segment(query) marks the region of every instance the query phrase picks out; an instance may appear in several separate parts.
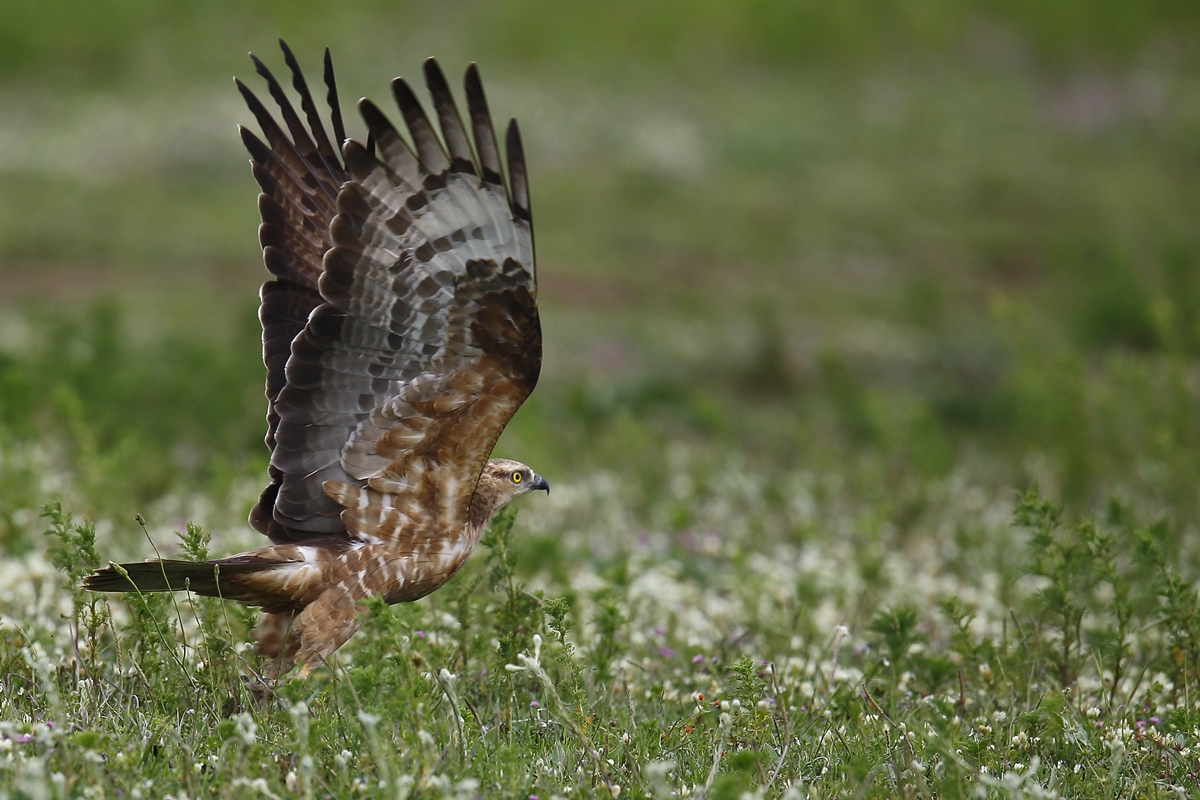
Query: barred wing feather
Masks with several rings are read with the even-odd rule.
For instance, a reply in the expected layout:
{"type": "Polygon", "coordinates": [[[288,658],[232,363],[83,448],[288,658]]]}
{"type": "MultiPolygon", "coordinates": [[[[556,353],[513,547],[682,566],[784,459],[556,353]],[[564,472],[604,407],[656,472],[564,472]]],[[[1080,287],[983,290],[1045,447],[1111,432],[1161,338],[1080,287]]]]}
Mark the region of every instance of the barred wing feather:
{"type": "MultiPolygon", "coordinates": [[[[358,105],[376,150],[348,139],[341,147],[344,167],[328,138],[297,64],[285,48],[307,128],[271,74],[259,64],[288,131],[286,135],[249,91],[240,86],[268,141],[243,132],[260,185],[264,258],[275,279],[264,285],[262,307],[272,481],[250,518],[257,528],[279,544],[328,536],[376,539],[419,536],[465,524],[477,478],[505,425],[536,383],[542,358],[525,162],[515,124],[509,126],[507,183],[477,71],[472,65],[465,80],[471,132],[464,126],[442,72],[431,58],[424,69],[441,133],[440,138],[408,84],[397,78],[392,88],[413,144],[412,148],[379,109],[365,99],[358,105]]],[[[325,72],[337,137],[343,136],[328,57],[325,72]]]]}

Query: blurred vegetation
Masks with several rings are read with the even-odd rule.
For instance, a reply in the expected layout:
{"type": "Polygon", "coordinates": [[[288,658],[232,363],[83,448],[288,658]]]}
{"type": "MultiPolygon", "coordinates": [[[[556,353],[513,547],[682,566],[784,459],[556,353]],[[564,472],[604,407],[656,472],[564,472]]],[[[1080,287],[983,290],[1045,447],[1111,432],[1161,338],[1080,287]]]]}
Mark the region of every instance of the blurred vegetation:
{"type": "Polygon", "coordinates": [[[153,66],[156,79],[189,80],[195,72],[224,64],[228,56],[220,51],[276,28],[305,45],[320,39],[364,42],[367,46],[451,37],[482,56],[527,64],[552,63],[591,71],[621,61],[672,70],[721,62],[791,68],[822,64],[875,67],[893,60],[897,53],[954,54],[978,26],[1002,27],[1048,64],[1060,66],[1081,60],[1123,65],[1157,46],[1195,47],[1200,13],[1188,0],[1064,0],[1052,4],[1020,0],[924,0],[918,3],[889,3],[876,0],[812,3],[771,0],[637,3],[631,0],[585,5],[556,3],[551,0],[516,0],[448,5],[424,0],[358,2],[352,6],[315,0],[297,4],[269,0],[247,3],[219,0],[188,4],[165,4],[136,0],[99,5],[70,0],[13,0],[6,8],[6,24],[0,36],[0,74],[5,80],[66,81],[94,88],[116,85],[153,66]]]}
{"type": "MultiPolygon", "coordinates": [[[[123,516],[188,487],[247,505],[265,457],[252,289],[261,280],[250,177],[231,126],[247,120],[227,76],[254,78],[242,51],[252,48],[279,67],[272,39],[283,34],[312,70],[325,43],[339,62],[344,102],[436,51],[448,66],[471,57],[483,61],[496,112],[522,118],[533,163],[547,351],[545,381],[504,441],[551,473],[581,474],[625,460],[639,464],[647,507],[670,476],[663,445],[681,438],[785,467],[835,468],[863,458],[931,477],[971,469],[1002,486],[1038,483],[1084,510],[1123,490],[1187,525],[1196,524],[1196,355],[1200,350],[1200,12],[1191,2],[927,2],[564,4],[520,0],[483,4],[149,4],[23,3],[12,4],[0,35],[0,94],[9,110],[0,123],[0,321],[0,435],[13,447],[51,448],[49,459],[73,464],[80,511],[123,516]]],[[[6,493],[7,538],[20,538],[42,486],[12,460],[0,476],[26,489],[6,493]]]]}
{"type": "MultiPolygon", "coordinates": [[[[1195,581],[1200,563],[1200,4],[1186,0],[969,0],[560,4],[541,0],[458,3],[10,2],[0,32],[0,546],[15,559],[46,549],[40,507],[49,499],[56,553],[84,541],[105,557],[147,555],[136,512],[168,550],[173,529],[198,548],[201,522],[221,555],[256,540],[243,521],[265,480],[264,407],[254,291],[262,279],[252,181],[233,126],[250,122],[228,77],[257,85],[247,49],[282,71],[274,39],[286,38],[316,83],[321,47],[332,47],[346,111],[360,94],[386,100],[386,81],[435,53],[450,73],[479,60],[496,117],[519,117],[531,162],[546,350],[544,378],[499,445],[549,478],[566,507],[527,511],[456,584],[421,606],[374,610],[348,679],[284,689],[289,702],[308,697],[315,727],[374,760],[356,767],[392,781],[443,762],[412,730],[395,730],[397,758],[380,755],[369,699],[378,696],[395,719],[421,718],[442,746],[465,737],[497,758],[505,794],[526,793],[524,752],[558,763],[564,746],[587,764],[598,750],[634,765],[675,758],[681,781],[726,797],[763,784],[791,723],[799,744],[777,760],[808,780],[830,765],[825,795],[920,792],[913,764],[939,762],[946,771],[922,786],[945,797],[1033,775],[1031,756],[1080,761],[1057,785],[1068,796],[1137,794],[1195,777],[1180,742],[1136,759],[1085,733],[1103,723],[1144,743],[1151,712],[1178,738],[1200,723],[1185,699],[1197,686],[1195,581]],[[461,696],[475,703],[467,730],[424,708],[433,667],[462,668],[461,696]],[[503,672],[537,631],[562,698],[559,702],[530,673],[503,672]],[[621,663],[637,660],[644,690],[684,703],[680,712],[616,697],[621,663]],[[692,694],[718,690],[759,711],[724,722],[692,694]],[[539,719],[513,698],[540,697],[556,733],[487,738],[539,719]],[[700,639],[681,606],[735,607],[700,639]],[[794,662],[779,692],[747,657],[794,662]],[[415,635],[427,629],[458,640],[452,657],[415,635]],[[644,583],[670,586],[688,601],[647,600],[644,583]],[[892,721],[939,734],[909,746],[892,721]],[[779,717],[757,705],[767,696],[791,703],[779,717]],[[708,771],[724,747],[736,758],[708,771]]],[[[76,630],[89,630],[86,654],[51,653],[79,669],[120,672],[104,701],[144,689],[126,663],[145,655],[150,684],[186,704],[197,686],[241,697],[232,650],[245,637],[245,617],[208,604],[195,611],[205,644],[230,657],[203,673],[161,633],[168,600],[135,603],[129,641],[112,632],[106,605],[74,594],[76,630]]],[[[156,716],[95,722],[179,748],[242,754],[198,785],[210,790],[278,749],[242,729],[251,717],[203,707],[183,740],[161,720],[186,713],[164,698],[156,716]]],[[[43,609],[27,637],[0,637],[0,664],[57,693],[42,707],[5,689],[0,707],[53,716],[101,706],[74,672],[37,673],[62,617],[43,609]]],[[[307,717],[276,709],[257,723],[307,754],[307,717]]],[[[335,751],[316,754],[325,788],[356,787],[335,751]]],[[[82,749],[64,749],[54,763],[80,766],[82,749]]],[[[641,792],[658,779],[631,766],[641,792]]],[[[0,591],[0,613],[22,614],[0,591]]]]}

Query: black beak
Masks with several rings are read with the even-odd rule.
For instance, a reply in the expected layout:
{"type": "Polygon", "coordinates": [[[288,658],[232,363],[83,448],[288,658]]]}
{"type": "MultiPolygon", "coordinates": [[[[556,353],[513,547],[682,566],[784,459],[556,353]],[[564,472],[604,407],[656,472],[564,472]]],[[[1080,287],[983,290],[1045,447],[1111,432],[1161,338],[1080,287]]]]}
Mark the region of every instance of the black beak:
{"type": "Polygon", "coordinates": [[[550,485],[542,476],[535,474],[533,476],[533,482],[530,490],[545,490],[549,495],[550,489],[550,485]]]}

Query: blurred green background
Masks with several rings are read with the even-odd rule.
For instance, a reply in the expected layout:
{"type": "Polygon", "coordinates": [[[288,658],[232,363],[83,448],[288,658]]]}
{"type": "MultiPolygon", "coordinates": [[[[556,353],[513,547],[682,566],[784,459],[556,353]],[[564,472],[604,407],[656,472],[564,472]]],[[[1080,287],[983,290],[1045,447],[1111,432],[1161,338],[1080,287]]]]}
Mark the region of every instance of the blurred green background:
{"type": "Polygon", "coordinates": [[[265,276],[256,239],[255,187],[234,126],[251,122],[229,78],[261,87],[245,54],[251,49],[283,73],[275,39],[283,36],[318,83],[321,48],[332,47],[346,113],[359,95],[387,101],[387,81],[435,54],[450,74],[479,61],[495,115],[521,119],[531,166],[546,346],[545,380],[500,447],[568,481],[600,468],[629,476],[629,505],[650,515],[656,494],[680,467],[670,444],[685,443],[689,472],[738,461],[759,470],[810,469],[846,474],[850,492],[902,527],[919,524],[924,478],[962,471],[1002,492],[1030,484],[1086,508],[1116,492],[1194,529],[1200,457],[1196,356],[1200,351],[1200,5],[1191,0],[911,0],[560,3],[543,0],[384,3],[7,0],[0,30],[0,538],[21,547],[40,501],[59,495],[78,513],[122,520],[156,507],[163,525],[189,516],[232,526],[245,515],[262,481],[266,462],[255,291],[265,276]]]}

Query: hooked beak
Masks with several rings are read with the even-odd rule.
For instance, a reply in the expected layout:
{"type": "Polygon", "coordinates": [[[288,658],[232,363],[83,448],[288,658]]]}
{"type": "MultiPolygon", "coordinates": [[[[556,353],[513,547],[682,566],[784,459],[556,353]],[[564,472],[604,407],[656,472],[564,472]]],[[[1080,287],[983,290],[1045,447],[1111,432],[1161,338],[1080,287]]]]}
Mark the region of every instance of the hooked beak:
{"type": "Polygon", "coordinates": [[[550,489],[550,484],[542,477],[535,473],[533,477],[534,479],[530,490],[545,490],[549,495],[550,489]]]}

